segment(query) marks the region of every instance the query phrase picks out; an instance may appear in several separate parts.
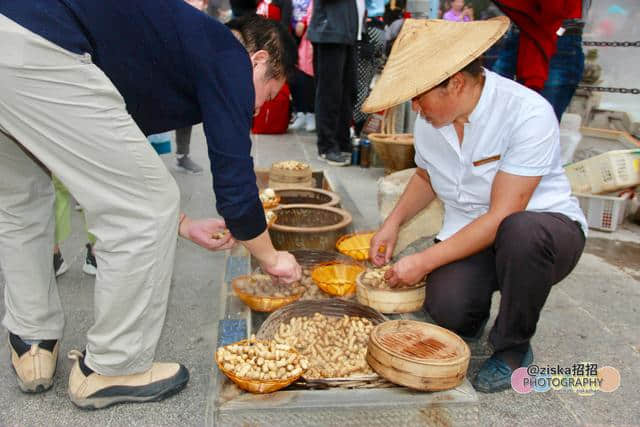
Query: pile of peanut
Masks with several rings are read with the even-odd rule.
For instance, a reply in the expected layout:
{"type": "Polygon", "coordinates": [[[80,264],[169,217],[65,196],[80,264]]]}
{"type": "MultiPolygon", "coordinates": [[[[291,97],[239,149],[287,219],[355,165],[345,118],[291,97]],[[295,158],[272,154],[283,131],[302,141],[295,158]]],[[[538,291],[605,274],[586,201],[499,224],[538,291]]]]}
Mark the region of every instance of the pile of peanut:
{"type": "Polygon", "coordinates": [[[307,360],[299,355],[288,345],[271,341],[267,342],[256,341],[255,335],[245,344],[233,344],[217,349],[217,358],[221,363],[224,369],[243,379],[256,380],[282,380],[300,376],[309,366],[307,360]]]}
{"type": "Polygon", "coordinates": [[[294,348],[309,361],[309,369],[305,374],[305,378],[343,378],[352,376],[367,375],[373,373],[365,359],[369,337],[373,327],[370,320],[362,317],[345,315],[341,317],[326,316],[316,312],[313,316],[294,317],[287,322],[282,323],[274,337],[274,341],[280,344],[287,344],[294,348]]]}
{"type": "Polygon", "coordinates": [[[264,274],[254,274],[246,278],[240,279],[236,282],[236,284],[239,290],[247,294],[262,297],[271,297],[282,298],[302,294],[306,289],[298,283],[286,284],[278,282],[274,282],[271,276],[264,274]]]}
{"type": "Polygon", "coordinates": [[[388,284],[384,277],[385,274],[391,267],[390,263],[380,268],[371,268],[366,270],[364,274],[362,274],[360,281],[365,285],[377,289],[390,289],[388,284]]]}
{"type": "Polygon", "coordinates": [[[308,164],[297,161],[290,160],[288,161],[284,161],[278,162],[273,164],[273,167],[278,169],[289,170],[299,171],[309,169],[310,167],[308,164]]]}
{"type": "Polygon", "coordinates": [[[266,189],[262,191],[259,195],[259,197],[262,203],[269,202],[270,202],[276,199],[276,194],[274,190],[270,188],[266,188],[266,189]]]}

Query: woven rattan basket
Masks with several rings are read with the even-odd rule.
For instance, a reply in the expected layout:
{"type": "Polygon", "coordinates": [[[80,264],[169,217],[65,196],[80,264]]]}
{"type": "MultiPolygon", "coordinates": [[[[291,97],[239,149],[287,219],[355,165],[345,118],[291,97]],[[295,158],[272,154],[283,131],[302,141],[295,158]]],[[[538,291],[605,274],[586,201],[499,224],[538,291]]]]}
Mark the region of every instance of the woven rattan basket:
{"type": "MultiPolygon", "coordinates": [[[[329,299],[327,300],[317,300],[299,301],[284,307],[274,312],[264,321],[256,334],[257,339],[268,340],[274,337],[282,323],[288,322],[292,317],[313,316],[316,312],[328,316],[341,317],[345,315],[352,316],[358,316],[369,319],[375,326],[387,321],[386,317],[372,308],[353,302],[340,299],[329,299]]],[[[297,386],[309,388],[341,387],[356,388],[389,387],[390,383],[376,374],[364,376],[340,378],[309,379],[302,377],[305,381],[296,383],[297,386]]]]}
{"type": "Polygon", "coordinates": [[[290,188],[283,188],[275,190],[278,197],[282,205],[303,204],[308,204],[322,206],[338,207],[340,201],[340,197],[336,193],[318,188],[294,187],[290,188]]]}
{"type": "Polygon", "coordinates": [[[413,134],[395,134],[373,133],[368,135],[369,140],[372,142],[373,148],[384,164],[385,174],[389,174],[401,170],[415,167],[414,156],[415,158],[415,149],[413,143],[413,134]]]}
{"type": "Polygon", "coordinates": [[[367,353],[367,362],[379,375],[394,383],[422,391],[435,391],[444,390],[456,387],[462,383],[468,368],[470,357],[470,350],[468,346],[459,336],[444,328],[429,323],[407,320],[393,320],[377,326],[372,330],[367,353]]]}
{"type": "MultiPolygon", "coordinates": [[[[261,394],[274,392],[286,387],[299,379],[301,375],[284,379],[272,380],[257,380],[242,378],[237,376],[232,372],[223,368],[223,363],[219,359],[216,351],[215,359],[219,369],[232,381],[240,388],[248,392],[261,394]]],[[[243,340],[229,345],[245,345],[250,342],[247,340],[243,340]]],[[[289,352],[297,354],[296,350],[292,349],[289,352]]]]}
{"type": "Polygon", "coordinates": [[[354,292],[356,287],[356,279],[358,275],[364,271],[364,267],[360,265],[352,263],[343,263],[334,261],[315,266],[312,271],[311,276],[313,280],[318,286],[322,290],[327,293],[336,296],[343,296],[348,295],[354,292]]]}
{"type": "Polygon", "coordinates": [[[301,298],[302,293],[284,297],[260,296],[250,294],[240,290],[238,283],[242,280],[247,280],[251,275],[236,276],[232,281],[232,288],[237,297],[253,310],[261,312],[272,312],[288,304],[290,304],[301,298]]]}
{"type": "Polygon", "coordinates": [[[359,303],[369,306],[383,313],[392,314],[407,313],[416,311],[422,308],[426,296],[425,283],[419,285],[405,288],[385,289],[379,289],[368,286],[362,283],[361,278],[364,272],[359,274],[356,280],[356,285],[357,299],[359,303]]]}

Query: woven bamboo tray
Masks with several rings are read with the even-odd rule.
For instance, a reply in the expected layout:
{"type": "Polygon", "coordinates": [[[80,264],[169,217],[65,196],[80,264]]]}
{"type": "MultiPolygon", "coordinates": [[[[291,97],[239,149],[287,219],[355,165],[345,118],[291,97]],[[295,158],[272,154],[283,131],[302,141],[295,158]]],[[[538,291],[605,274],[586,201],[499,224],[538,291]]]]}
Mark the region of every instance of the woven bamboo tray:
{"type": "Polygon", "coordinates": [[[282,205],[305,204],[324,206],[337,207],[340,202],[340,198],[336,193],[318,188],[296,187],[289,188],[283,188],[275,190],[276,193],[279,198],[282,205]]]}
{"type": "Polygon", "coordinates": [[[406,320],[393,320],[377,326],[372,330],[367,353],[367,362],[379,375],[394,383],[418,390],[427,391],[439,391],[456,387],[462,383],[468,368],[470,357],[470,351],[468,346],[459,336],[444,328],[428,323],[406,320]]]}
{"type": "Polygon", "coordinates": [[[276,249],[283,250],[306,249],[332,250],[337,240],[352,221],[351,215],[345,210],[333,207],[312,205],[281,205],[272,211],[277,214],[278,218],[270,228],[270,235],[276,249]]]}
{"type": "Polygon", "coordinates": [[[322,290],[327,293],[336,296],[344,296],[354,293],[356,286],[356,277],[364,271],[364,267],[360,265],[352,263],[342,263],[334,261],[315,266],[312,271],[311,276],[313,280],[318,286],[322,290]]]}
{"type": "MultiPolygon", "coordinates": [[[[259,339],[268,340],[274,337],[282,323],[288,322],[292,317],[312,316],[316,313],[320,313],[326,316],[341,317],[345,314],[349,316],[358,316],[369,319],[375,326],[387,321],[386,317],[372,308],[353,302],[340,299],[329,299],[327,300],[315,300],[299,301],[284,307],[272,313],[262,324],[255,336],[259,339]]],[[[306,379],[303,373],[302,380],[294,385],[304,388],[320,388],[333,387],[356,388],[388,387],[392,385],[386,380],[375,374],[363,376],[342,378],[306,379]]]]}
{"type": "MultiPolygon", "coordinates": [[[[240,388],[248,392],[261,394],[274,392],[286,387],[299,379],[301,375],[285,379],[273,380],[256,380],[243,378],[239,377],[232,372],[223,368],[223,363],[218,358],[217,352],[215,353],[215,359],[219,369],[232,381],[240,388]]],[[[250,340],[243,340],[229,345],[246,345],[250,340]]],[[[290,353],[298,354],[296,350],[291,348],[290,353]]]]}
{"type": "Polygon", "coordinates": [[[362,275],[366,272],[358,274],[356,281],[356,285],[357,299],[359,303],[369,306],[383,313],[392,314],[407,313],[416,311],[422,308],[426,294],[426,287],[424,283],[419,285],[405,288],[383,289],[379,289],[368,286],[361,282],[362,275]]]}
{"type": "Polygon", "coordinates": [[[375,151],[382,161],[385,168],[385,174],[389,174],[396,171],[415,167],[414,156],[415,158],[415,149],[413,143],[413,134],[395,134],[373,133],[368,135],[375,151]]]}
{"type": "Polygon", "coordinates": [[[269,176],[268,186],[274,189],[296,187],[313,187],[312,171],[309,165],[306,163],[304,168],[300,170],[295,170],[285,169],[277,167],[278,162],[273,164],[270,169],[269,176]]]}
{"type": "Polygon", "coordinates": [[[293,295],[284,297],[258,296],[247,293],[239,289],[238,283],[242,280],[247,280],[251,275],[243,275],[237,277],[232,280],[232,288],[237,297],[253,310],[261,312],[272,312],[288,304],[290,304],[296,301],[302,297],[303,293],[293,295]]]}

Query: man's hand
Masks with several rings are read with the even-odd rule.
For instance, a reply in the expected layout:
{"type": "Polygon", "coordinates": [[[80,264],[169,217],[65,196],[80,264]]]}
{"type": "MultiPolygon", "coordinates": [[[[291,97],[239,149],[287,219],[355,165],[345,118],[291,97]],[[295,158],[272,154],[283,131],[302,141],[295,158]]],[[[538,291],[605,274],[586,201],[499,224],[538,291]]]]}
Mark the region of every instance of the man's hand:
{"type": "Polygon", "coordinates": [[[369,252],[369,257],[372,263],[377,266],[381,266],[389,262],[393,253],[397,240],[399,229],[397,225],[390,223],[389,224],[385,223],[381,229],[372,237],[369,252]]]}
{"type": "Polygon", "coordinates": [[[264,262],[261,266],[263,271],[275,277],[283,283],[292,283],[300,280],[302,271],[300,266],[293,255],[285,251],[276,251],[274,258],[264,262]]]}
{"type": "Polygon", "coordinates": [[[224,250],[232,248],[235,244],[235,240],[228,231],[225,234],[226,226],[224,220],[211,218],[195,220],[185,216],[180,224],[179,235],[184,238],[190,240],[196,244],[206,249],[214,251],[219,250],[224,250]]]}
{"type": "Polygon", "coordinates": [[[403,258],[393,265],[385,274],[385,279],[391,288],[410,286],[420,282],[428,272],[424,270],[424,264],[421,260],[421,254],[414,254],[403,258]]]}

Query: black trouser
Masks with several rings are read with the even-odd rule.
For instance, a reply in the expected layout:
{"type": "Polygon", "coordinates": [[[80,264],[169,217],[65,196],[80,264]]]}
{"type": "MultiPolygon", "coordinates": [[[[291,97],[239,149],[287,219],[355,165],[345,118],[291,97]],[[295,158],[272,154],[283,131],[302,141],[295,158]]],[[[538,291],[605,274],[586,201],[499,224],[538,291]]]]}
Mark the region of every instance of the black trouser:
{"type": "Polygon", "coordinates": [[[178,129],[175,130],[176,136],[176,154],[183,155],[188,155],[190,151],[190,142],[192,130],[192,125],[187,127],[178,129]]]}
{"type": "Polygon", "coordinates": [[[493,245],[479,253],[436,269],[427,278],[425,308],[436,323],[463,336],[473,336],[489,316],[492,293],[500,290],[501,296],[498,316],[488,338],[496,352],[529,342],[535,332],[540,313],[552,286],[568,275],[577,264],[585,245],[585,237],[578,223],[561,214],[524,211],[510,215],[500,225],[493,245]]]}
{"type": "Polygon", "coordinates": [[[293,77],[290,80],[290,88],[295,112],[308,113],[314,113],[315,85],[314,78],[308,75],[296,67],[293,77]]]}
{"type": "Polygon", "coordinates": [[[355,88],[355,61],[354,46],[342,44],[319,43],[314,45],[314,69],[316,80],[316,88],[315,107],[317,140],[318,152],[322,154],[330,152],[350,152],[351,148],[349,128],[351,124],[353,100],[353,95],[355,88]]]}

